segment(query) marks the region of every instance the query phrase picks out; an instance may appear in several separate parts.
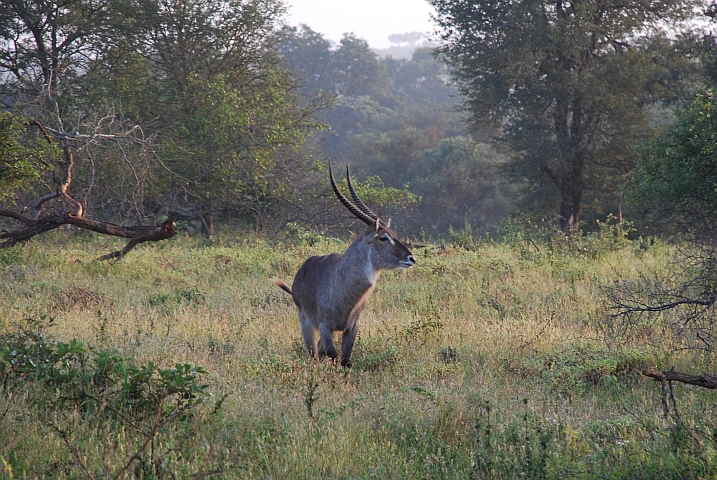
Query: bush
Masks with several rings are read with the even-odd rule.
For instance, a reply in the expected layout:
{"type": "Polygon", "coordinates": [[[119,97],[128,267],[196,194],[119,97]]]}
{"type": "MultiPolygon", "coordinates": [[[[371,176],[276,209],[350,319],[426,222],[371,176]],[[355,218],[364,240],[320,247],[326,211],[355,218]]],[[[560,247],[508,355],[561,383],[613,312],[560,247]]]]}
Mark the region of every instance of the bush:
{"type": "Polygon", "coordinates": [[[42,330],[53,322],[46,317],[35,317],[27,321],[27,325],[13,332],[0,336],[0,379],[2,383],[2,394],[7,396],[25,388],[31,400],[41,411],[51,412],[63,409],[76,408],[88,413],[102,412],[122,419],[126,415],[141,419],[156,415],[159,422],[172,418],[186,417],[210,395],[206,386],[199,383],[199,375],[208,373],[204,368],[190,365],[177,363],[174,368],[162,369],[150,362],[143,366],[134,365],[124,358],[115,350],[92,350],[74,339],[67,343],[47,340],[42,330]]]}

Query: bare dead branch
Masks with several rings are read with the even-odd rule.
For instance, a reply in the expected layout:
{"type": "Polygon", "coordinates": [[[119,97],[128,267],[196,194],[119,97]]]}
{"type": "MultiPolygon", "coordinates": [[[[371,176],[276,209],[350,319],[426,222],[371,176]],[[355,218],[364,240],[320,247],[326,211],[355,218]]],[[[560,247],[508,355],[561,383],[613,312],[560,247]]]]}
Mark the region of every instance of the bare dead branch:
{"type": "Polygon", "coordinates": [[[31,122],[30,121],[30,125],[35,125],[33,126],[39,127],[38,128],[43,136],[50,144],[53,143],[53,139],[49,134],[47,130],[39,121],[35,120],[31,122]]]}
{"type": "Polygon", "coordinates": [[[717,301],[717,297],[712,297],[705,300],[700,300],[687,298],[659,305],[651,306],[644,306],[625,308],[610,316],[614,318],[628,315],[634,313],[660,312],[673,309],[680,306],[687,305],[691,305],[704,306],[708,307],[713,305],[717,301]]]}
{"type": "Polygon", "coordinates": [[[147,437],[139,449],[127,462],[123,467],[113,478],[116,480],[123,476],[125,473],[134,462],[139,459],[151,441],[153,441],[161,424],[161,420],[163,409],[163,402],[167,395],[166,391],[160,399],[159,404],[153,425],[149,435],[147,437]]]}
{"type": "Polygon", "coordinates": [[[90,136],[68,135],[63,132],[47,128],[37,121],[31,122],[50,143],[57,141],[62,147],[62,160],[58,162],[61,172],[53,177],[57,185],[57,189],[40,197],[35,203],[19,212],[0,208],[0,217],[9,218],[22,223],[21,227],[0,233],[0,248],[7,248],[64,225],[72,225],[81,229],[93,231],[98,233],[131,239],[122,250],[102,256],[99,260],[121,258],[139,244],[146,242],[163,240],[173,237],[177,233],[171,218],[158,225],[144,226],[132,226],[118,225],[108,222],[101,222],[85,218],[83,205],[68,193],[73,179],[73,170],[75,162],[73,146],[79,138],[90,141],[100,137],[106,140],[112,138],[127,138],[135,129],[117,136],[95,134],[90,136]],[[58,198],[62,201],[54,206],[59,209],[53,208],[43,212],[42,207],[47,201],[58,198]],[[37,218],[30,218],[22,214],[31,209],[38,209],[37,218]]]}
{"type": "Polygon", "coordinates": [[[675,381],[687,384],[694,385],[710,389],[717,389],[717,377],[706,374],[700,375],[694,375],[672,371],[643,370],[642,374],[652,379],[661,383],[661,402],[665,419],[669,416],[669,410],[668,395],[672,403],[674,412],[678,420],[682,423],[682,418],[678,409],[673,387],[672,382],[675,381]]]}
{"type": "Polygon", "coordinates": [[[663,413],[665,418],[668,418],[669,414],[669,407],[667,397],[668,396],[667,381],[665,378],[660,379],[661,384],[662,400],[663,413]]]}
{"type": "Polygon", "coordinates": [[[49,423],[49,426],[58,434],[70,451],[75,459],[80,468],[82,469],[89,479],[94,480],[97,478],[87,467],[82,460],[82,456],[76,446],[71,443],[68,434],[53,423],[49,423]]]}
{"type": "Polygon", "coordinates": [[[556,313],[554,310],[551,314],[550,318],[545,321],[540,331],[536,334],[535,334],[531,340],[525,342],[519,346],[517,350],[520,351],[527,347],[531,345],[542,336],[545,331],[552,323],[554,319],[556,313]]]}
{"type": "MultiPolygon", "coordinates": [[[[28,226],[32,224],[33,220],[17,212],[12,211],[3,209],[0,209],[0,216],[12,218],[21,222],[28,226]]],[[[0,238],[6,238],[10,236],[10,233],[4,233],[0,234],[0,238]]]]}
{"type": "Polygon", "coordinates": [[[672,400],[673,409],[677,418],[681,424],[684,424],[682,417],[678,409],[676,399],[674,395],[674,391],[672,382],[670,380],[669,385],[669,391],[671,402],[672,400]]]}
{"type": "Polygon", "coordinates": [[[126,227],[135,235],[126,246],[122,250],[105,255],[97,259],[100,261],[108,260],[116,258],[120,259],[140,243],[164,240],[173,237],[177,233],[172,221],[174,220],[170,219],[158,226],[144,227],[126,227]]]}
{"type": "Polygon", "coordinates": [[[73,225],[79,228],[107,235],[129,238],[130,242],[121,250],[101,257],[97,260],[105,260],[122,257],[140,243],[169,239],[175,236],[177,232],[173,224],[173,220],[169,219],[159,225],[147,226],[122,226],[107,222],[100,222],[68,214],[62,215],[48,215],[33,221],[12,211],[0,210],[0,216],[15,218],[25,223],[26,227],[21,229],[0,234],[0,239],[7,238],[4,242],[0,243],[0,248],[7,248],[38,235],[57,228],[63,225],[73,225]]]}
{"type": "Polygon", "coordinates": [[[665,269],[642,272],[634,279],[619,278],[612,286],[602,286],[610,304],[610,312],[605,318],[616,338],[627,338],[634,334],[640,336],[646,332],[660,327],[671,334],[672,342],[667,348],[685,348],[712,351],[717,343],[717,291],[714,286],[717,269],[717,231],[711,229],[689,238],[677,247],[673,264],[665,269]]]}
{"type": "Polygon", "coordinates": [[[717,389],[717,377],[706,374],[700,375],[696,375],[671,371],[643,370],[642,374],[651,378],[657,381],[675,381],[698,386],[710,389],[717,389]]]}
{"type": "Polygon", "coordinates": [[[43,204],[51,199],[55,198],[59,195],[57,191],[53,191],[39,198],[37,202],[32,205],[28,206],[23,209],[23,212],[33,209],[40,209],[43,204]]]}

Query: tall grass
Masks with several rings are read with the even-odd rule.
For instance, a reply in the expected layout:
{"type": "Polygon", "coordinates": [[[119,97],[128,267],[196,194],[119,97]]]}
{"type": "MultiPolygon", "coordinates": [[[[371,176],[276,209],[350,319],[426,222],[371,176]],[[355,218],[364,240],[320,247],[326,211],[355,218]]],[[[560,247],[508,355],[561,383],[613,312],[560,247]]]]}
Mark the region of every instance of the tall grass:
{"type": "Polygon", "coordinates": [[[418,264],[407,272],[384,272],[363,316],[351,370],[311,362],[303,351],[296,310],[289,296],[267,282],[274,275],[289,282],[305,257],[346,249],[346,244],[329,238],[281,245],[220,235],[211,242],[185,237],[139,248],[119,263],[99,263],[93,259],[119,246],[106,238],[82,239],[57,233],[22,247],[0,251],[0,339],[5,343],[24,328],[41,329],[47,342],[79,342],[95,352],[113,352],[131,364],[172,368],[176,363],[202,366],[208,373],[198,375],[213,397],[187,414],[156,422],[154,416],[135,417],[132,408],[118,416],[69,402],[57,403],[63,392],[31,381],[6,383],[0,391],[0,471],[4,478],[191,478],[523,478],[710,478],[716,476],[714,392],[677,385],[674,393],[680,416],[663,417],[660,386],[639,374],[641,368],[673,368],[695,372],[714,371],[714,358],[677,348],[655,323],[628,337],[621,336],[609,318],[602,287],[618,279],[636,278],[641,271],[669,269],[671,247],[658,242],[646,250],[618,236],[587,237],[569,244],[562,240],[507,235],[504,242],[464,240],[459,245],[416,249],[418,264]]]}

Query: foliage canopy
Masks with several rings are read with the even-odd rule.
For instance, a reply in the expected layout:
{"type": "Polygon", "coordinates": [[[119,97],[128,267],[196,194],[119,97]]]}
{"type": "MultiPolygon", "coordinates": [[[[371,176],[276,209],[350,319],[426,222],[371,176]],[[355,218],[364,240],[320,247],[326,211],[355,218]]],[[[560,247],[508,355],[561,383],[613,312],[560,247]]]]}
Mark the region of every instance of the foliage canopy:
{"type": "Polygon", "coordinates": [[[717,180],[717,124],[715,117],[717,106],[713,87],[698,93],[690,104],[677,112],[677,121],[662,134],[646,144],[636,168],[631,174],[628,194],[634,202],[650,207],[654,213],[651,217],[666,230],[679,234],[682,241],[675,257],[673,270],[666,274],[656,273],[637,282],[617,282],[613,288],[608,289],[615,311],[614,317],[621,319],[623,324],[631,328],[646,321],[661,321],[668,325],[675,338],[681,338],[691,348],[713,352],[716,340],[717,313],[714,307],[717,302],[717,238],[716,234],[717,180]]]}
{"type": "Polygon", "coordinates": [[[11,197],[16,190],[26,187],[28,183],[39,178],[49,167],[49,158],[58,153],[52,145],[30,132],[27,120],[8,112],[0,112],[0,200],[11,197]]]}
{"type": "MultiPolygon", "coordinates": [[[[59,142],[71,137],[76,159],[70,193],[83,197],[87,214],[105,219],[157,219],[169,214],[178,219],[201,219],[210,231],[213,216],[237,217],[260,223],[268,212],[279,216],[298,196],[289,186],[311,173],[313,156],[299,152],[307,134],[319,127],[312,114],[323,106],[297,94],[295,82],[278,58],[273,38],[285,9],[279,0],[157,2],[150,0],[109,0],[98,3],[74,0],[58,4],[7,2],[0,7],[4,22],[0,32],[0,68],[6,73],[0,86],[4,98],[13,110],[39,120],[59,142]]],[[[51,177],[36,185],[40,196],[55,188],[51,177]]]]}
{"type": "Polygon", "coordinates": [[[635,169],[631,174],[631,188],[629,194],[633,201],[647,202],[661,211],[668,210],[682,217],[682,223],[693,227],[705,220],[713,220],[717,209],[717,134],[717,101],[714,88],[708,88],[698,93],[692,103],[678,113],[676,122],[668,127],[664,134],[657,137],[647,144],[635,169]]]}
{"type": "Polygon", "coordinates": [[[695,2],[682,0],[651,2],[597,2],[582,0],[570,2],[535,0],[484,2],[432,0],[440,35],[446,44],[440,49],[449,62],[475,126],[489,125],[500,128],[500,142],[516,154],[506,173],[515,181],[522,182],[532,195],[527,199],[547,198],[558,205],[562,230],[568,232],[578,221],[586,194],[602,190],[614,191],[619,185],[620,176],[631,169],[636,154],[635,147],[648,132],[647,109],[655,100],[669,96],[663,85],[671,85],[671,95],[679,84],[669,75],[687,70],[680,57],[664,46],[671,44],[665,30],[692,16],[695,2]]]}

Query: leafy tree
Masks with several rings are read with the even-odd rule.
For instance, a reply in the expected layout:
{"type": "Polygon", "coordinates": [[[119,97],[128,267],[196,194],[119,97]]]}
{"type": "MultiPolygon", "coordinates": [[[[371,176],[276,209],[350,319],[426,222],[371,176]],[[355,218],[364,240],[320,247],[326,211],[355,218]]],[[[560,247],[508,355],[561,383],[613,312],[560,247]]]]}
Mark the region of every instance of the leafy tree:
{"type": "Polygon", "coordinates": [[[508,203],[498,177],[498,169],[505,159],[488,145],[475,142],[466,137],[455,137],[443,139],[436,148],[426,151],[424,161],[415,180],[411,182],[415,190],[424,200],[422,212],[434,228],[441,232],[447,231],[451,228],[463,228],[467,223],[483,231],[489,230],[507,213],[508,203]]]}
{"type": "MultiPolygon", "coordinates": [[[[182,200],[179,206],[187,213],[202,215],[210,219],[219,212],[259,219],[268,205],[276,202],[276,191],[286,190],[281,162],[292,156],[291,149],[304,141],[306,133],[318,125],[311,118],[316,106],[303,102],[294,92],[295,82],[280,65],[272,36],[284,7],[278,0],[266,0],[209,2],[196,0],[187,2],[163,4],[148,18],[136,19],[144,26],[147,43],[138,42],[136,33],[132,38],[138,53],[155,60],[155,65],[164,80],[158,103],[151,107],[167,140],[164,146],[164,161],[168,175],[159,175],[156,181],[171,192],[159,208],[162,212],[170,202],[182,200]]],[[[306,173],[311,164],[293,165],[306,173]]],[[[154,2],[146,2],[148,12],[154,2]]]]}
{"type": "Polygon", "coordinates": [[[27,114],[42,127],[41,138],[60,147],[48,173],[11,200],[39,210],[34,220],[14,211],[0,208],[0,215],[26,225],[3,234],[5,247],[66,223],[131,238],[131,246],[143,241],[167,238],[176,232],[169,221],[151,230],[106,224],[110,220],[156,221],[165,215],[175,219],[201,218],[210,232],[214,215],[220,214],[256,221],[259,227],[269,212],[277,214],[295,207],[300,194],[292,186],[309,184],[301,179],[311,174],[313,157],[301,148],[306,136],[319,126],[312,116],[322,105],[298,96],[296,82],[280,64],[273,37],[285,7],[279,0],[157,2],[153,0],[113,0],[113,4],[78,1],[49,5],[18,2],[0,6],[5,15],[0,22],[4,58],[0,54],[0,81],[6,94],[2,100],[16,112],[27,114]],[[49,47],[61,61],[46,68],[45,51],[49,47]]]}
{"type": "Polygon", "coordinates": [[[98,4],[75,0],[52,6],[15,2],[1,7],[13,20],[2,23],[5,60],[0,66],[14,75],[3,84],[14,109],[28,112],[60,140],[72,138],[73,175],[74,185],[86,186],[80,192],[87,213],[105,218],[158,218],[170,212],[175,219],[202,217],[209,231],[213,215],[222,214],[254,220],[290,207],[297,196],[288,185],[312,169],[312,157],[298,148],[318,125],[313,116],[322,104],[297,96],[295,80],[280,66],[273,38],[285,8],[279,0],[158,2],[154,0],[115,0],[98,4]],[[43,59],[47,49],[62,61],[45,68],[43,59]],[[27,77],[33,81],[34,90],[21,86],[27,77]],[[56,82],[46,89],[48,79],[56,82]]]}
{"type": "Polygon", "coordinates": [[[392,186],[406,185],[421,198],[421,203],[417,206],[415,218],[406,219],[407,227],[414,234],[440,235],[452,228],[463,229],[467,224],[486,232],[506,213],[508,202],[501,190],[498,178],[498,168],[504,160],[496,151],[487,145],[477,143],[466,137],[432,138],[416,128],[404,128],[393,132],[376,135],[367,135],[358,141],[359,155],[363,160],[362,170],[390,180],[392,186]]]}
{"type": "Polygon", "coordinates": [[[436,59],[433,54],[433,49],[427,48],[420,48],[415,50],[410,61],[397,61],[387,58],[383,63],[397,63],[390,76],[391,82],[391,91],[396,95],[405,97],[412,102],[420,101],[427,102],[432,102],[436,105],[454,105],[458,103],[460,97],[450,83],[449,73],[446,64],[436,59]]]}
{"type": "Polygon", "coordinates": [[[629,197],[633,202],[646,203],[689,231],[699,231],[717,221],[717,126],[717,100],[714,88],[709,88],[697,94],[691,104],[678,113],[676,122],[668,127],[664,134],[657,137],[647,144],[636,167],[631,174],[629,197]]]}
{"type": "Polygon", "coordinates": [[[702,84],[709,85],[713,85],[717,84],[717,32],[714,28],[715,22],[717,22],[717,5],[713,2],[704,2],[701,6],[703,14],[709,21],[713,28],[711,28],[706,31],[698,30],[695,32],[689,32],[684,35],[684,45],[680,53],[687,57],[696,58],[703,68],[706,79],[702,84]]]}
{"type": "Polygon", "coordinates": [[[351,97],[362,96],[371,96],[381,103],[387,102],[389,91],[389,80],[385,68],[380,62],[377,55],[371,50],[367,42],[351,34],[345,34],[341,40],[339,46],[333,56],[333,67],[336,84],[336,90],[343,95],[351,97]]]}
{"type": "Polygon", "coordinates": [[[398,124],[396,110],[381,105],[373,96],[342,97],[338,99],[332,111],[326,114],[336,132],[350,140],[351,136],[396,129],[398,124]]]}
{"type": "Polygon", "coordinates": [[[12,84],[33,95],[45,89],[52,93],[61,82],[70,82],[74,76],[82,74],[86,59],[93,58],[99,47],[107,42],[112,33],[107,20],[119,3],[114,0],[89,1],[85,0],[62,0],[58,2],[32,1],[9,1],[0,3],[0,68],[12,75],[12,84]]]}
{"type": "Polygon", "coordinates": [[[39,179],[49,166],[48,157],[57,154],[53,146],[29,132],[28,121],[9,112],[0,112],[0,200],[8,198],[17,190],[26,187],[31,181],[39,179]]]}
{"type": "Polygon", "coordinates": [[[676,122],[647,144],[630,178],[628,196],[631,201],[647,206],[657,213],[657,220],[667,222],[669,230],[680,234],[684,241],[681,245],[674,266],[674,272],[667,276],[656,274],[639,282],[619,283],[609,292],[615,311],[614,318],[621,320],[623,329],[645,324],[645,317],[649,317],[647,324],[658,322],[673,332],[677,348],[697,348],[713,352],[716,345],[717,312],[714,307],[717,302],[717,164],[717,98],[713,87],[697,94],[692,103],[678,113],[676,122]]]}
{"type": "MultiPolygon", "coordinates": [[[[304,93],[331,88],[339,94],[333,107],[324,113],[324,119],[331,128],[321,138],[322,152],[335,163],[349,163],[359,178],[368,178],[374,185],[385,184],[395,193],[407,189],[423,198],[410,212],[393,209],[392,202],[373,202],[378,211],[387,205],[389,214],[402,215],[403,229],[417,235],[423,233],[442,235],[452,226],[463,228],[467,222],[482,230],[488,229],[506,209],[507,200],[498,193],[498,180],[494,167],[499,162],[494,151],[460,136],[464,129],[461,115],[454,110],[460,95],[450,82],[446,65],[428,48],[417,48],[410,59],[397,59],[390,57],[378,60],[365,43],[351,36],[346,36],[336,50],[331,50],[329,42],[306,26],[298,30],[285,30],[281,50],[287,57],[287,65],[306,79],[304,93]]],[[[394,41],[417,42],[422,38],[421,33],[394,37],[394,41]]],[[[374,197],[367,191],[367,201],[372,202],[374,197]]],[[[397,196],[395,202],[406,200],[397,196]]]]}
{"type": "Polygon", "coordinates": [[[282,30],[279,41],[279,53],[284,57],[286,66],[296,75],[302,86],[301,91],[306,94],[313,94],[320,91],[335,93],[336,86],[333,69],[333,53],[331,49],[331,43],[320,34],[316,32],[306,25],[302,25],[298,28],[286,27],[282,30]]]}
{"type": "Polygon", "coordinates": [[[396,186],[413,182],[422,167],[425,152],[433,148],[441,139],[425,135],[423,131],[413,127],[405,127],[391,130],[385,133],[373,134],[366,134],[355,140],[358,151],[358,157],[362,159],[360,170],[368,174],[375,174],[390,180],[389,184],[396,186]]]}
{"type": "Polygon", "coordinates": [[[396,59],[403,59],[410,60],[417,49],[431,50],[439,45],[427,39],[426,33],[415,31],[401,34],[393,34],[388,36],[388,40],[392,43],[390,47],[382,49],[374,49],[382,57],[384,61],[391,58],[396,59]]]}
{"type": "Polygon", "coordinates": [[[667,47],[672,44],[665,30],[694,15],[692,0],[675,0],[655,2],[577,1],[573,2],[534,0],[483,2],[443,0],[432,0],[441,36],[446,45],[439,50],[446,56],[459,85],[474,126],[493,125],[501,128],[500,143],[515,152],[506,172],[511,179],[521,182],[538,197],[554,199],[553,208],[558,207],[561,229],[567,233],[579,221],[585,195],[590,189],[618,186],[600,184],[599,180],[611,175],[616,178],[629,171],[636,155],[635,147],[648,132],[647,109],[656,99],[668,96],[675,91],[673,73],[682,70],[678,58],[667,47]]]}
{"type": "Polygon", "coordinates": [[[318,91],[328,92],[348,97],[369,96],[382,103],[389,100],[389,81],[385,67],[366,42],[352,34],[345,34],[336,49],[332,50],[330,42],[306,25],[301,25],[299,29],[285,27],[279,36],[279,51],[284,57],[285,65],[297,75],[302,84],[304,93],[314,93],[318,91]]]}
{"type": "Polygon", "coordinates": [[[388,36],[388,38],[391,43],[398,44],[420,45],[423,41],[425,37],[423,33],[415,31],[401,34],[393,34],[388,36]]]}

